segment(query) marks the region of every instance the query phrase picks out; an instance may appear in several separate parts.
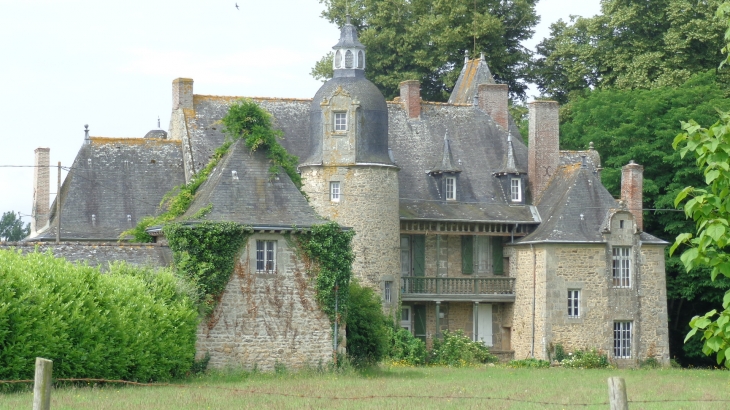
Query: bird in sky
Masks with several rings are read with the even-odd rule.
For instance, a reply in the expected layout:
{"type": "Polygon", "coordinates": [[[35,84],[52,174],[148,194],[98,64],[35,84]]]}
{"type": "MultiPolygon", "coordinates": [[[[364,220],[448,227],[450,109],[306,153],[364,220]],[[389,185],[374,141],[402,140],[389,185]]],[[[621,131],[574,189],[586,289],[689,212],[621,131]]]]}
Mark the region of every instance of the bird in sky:
{"type": "Polygon", "coordinates": [[[240,10],[238,5],[239,4],[235,3],[235,6],[237,10],[240,10]]]}

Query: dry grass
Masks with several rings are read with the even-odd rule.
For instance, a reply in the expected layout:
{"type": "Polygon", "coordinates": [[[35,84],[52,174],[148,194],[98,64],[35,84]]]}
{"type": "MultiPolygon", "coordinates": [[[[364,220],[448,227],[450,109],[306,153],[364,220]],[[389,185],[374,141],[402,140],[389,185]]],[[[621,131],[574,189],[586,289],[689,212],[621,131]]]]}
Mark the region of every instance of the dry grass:
{"type": "MultiPolygon", "coordinates": [[[[715,370],[578,370],[554,368],[550,369],[511,369],[499,367],[486,367],[459,369],[430,367],[424,368],[381,368],[362,372],[330,373],[303,372],[296,374],[280,374],[220,373],[186,381],[174,386],[144,387],[94,386],[57,388],[52,395],[52,409],[215,409],[282,408],[310,409],[331,408],[357,409],[366,408],[481,409],[513,409],[574,408],[581,404],[596,404],[588,408],[607,408],[607,378],[613,376],[625,377],[632,409],[730,409],[730,372],[715,370]],[[677,400],[672,402],[643,403],[658,400],[677,400]]],[[[0,409],[26,409],[31,407],[32,392],[0,394],[0,409]]]]}

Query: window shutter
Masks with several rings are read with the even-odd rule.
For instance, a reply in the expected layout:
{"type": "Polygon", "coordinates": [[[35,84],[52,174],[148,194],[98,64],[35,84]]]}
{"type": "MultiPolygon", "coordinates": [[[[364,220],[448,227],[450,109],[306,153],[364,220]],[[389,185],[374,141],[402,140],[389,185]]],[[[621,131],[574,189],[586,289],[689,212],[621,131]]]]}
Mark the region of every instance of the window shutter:
{"type": "Polygon", "coordinates": [[[413,259],[413,276],[425,276],[425,235],[413,235],[412,239],[413,259]]]}
{"type": "Polygon", "coordinates": [[[474,260],[473,256],[474,246],[474,236],[461,236],[462,267],[462,274],[469,275],[473,274],[474,268],[474,260]]]}
{"type": "Polygon", "coordinates": [[[492,237],[492,248],[493,270],[493,274],[498,275],[504,274],[503,259],[503,242],[501,237],[497,236],[498,237],[492,237]]]}

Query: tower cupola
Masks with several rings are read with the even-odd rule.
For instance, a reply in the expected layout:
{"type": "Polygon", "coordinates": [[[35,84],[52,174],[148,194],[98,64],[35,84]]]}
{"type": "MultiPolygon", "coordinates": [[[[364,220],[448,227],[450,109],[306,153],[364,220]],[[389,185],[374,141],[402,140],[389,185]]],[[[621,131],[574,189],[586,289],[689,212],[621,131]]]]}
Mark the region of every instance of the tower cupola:
{"type": "Polygon", "coordinates": [[[356,27],[351,24],[350,17],[351,16],[347,15],[346,23],[341,29],[339,42],[333,48],[335,52],[333,63],[334,77],[347,77],[364,76],[365,62],[365,46],[359,42],[356,27]]]}

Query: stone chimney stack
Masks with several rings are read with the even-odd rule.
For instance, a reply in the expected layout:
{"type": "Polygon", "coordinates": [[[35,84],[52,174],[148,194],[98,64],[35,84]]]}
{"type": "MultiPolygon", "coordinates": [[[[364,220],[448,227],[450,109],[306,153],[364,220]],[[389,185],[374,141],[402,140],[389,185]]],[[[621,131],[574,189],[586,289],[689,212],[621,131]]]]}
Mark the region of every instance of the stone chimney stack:
{"type": "Polygon", "coordinates": [[[484,111],[491,116],[494,121],[504,129],[508,130],[508,86],[505,84],[478,84],[478,95],[479,107],[484,111]]]}
{"type": "Polygon", "coordinates": [[[633,215],[639,232],[643,230],[643,167],[632,160],[622,168],[621,189],[621,198],[626,204],[629,210],[633,215]]]}
{"type": "Polygon", "coordinates": [[[400,98],[406,109],[409,119],[420,117],[421,109],[420,82],[416,80],[408,80],[400,83],[400,98]]]}
{"type": "Polygon", "coordinates": [[[172,81],[172,110],[174,111],[179,108],[188,109],[193,109],[193,79],[185,78],[178,78],[172,81]]]}
{"type": "Polygon", "coordinates": [[[50,202],[49,198],[50,194],[50,148],[37,148],[35,151],[34,184],[33,203],[31,219],[31,233],[33,234],[47,225],[50,213],[50,202]]]}
{"type": "Polygon", "coordinates": [[[533,203],[537,201],[546,187],[550,179],[554,174],[559,164],[559,104],[554,101],[534,101],[529,104],[529,127],[528,150],[528,177],[533,203]]]}

